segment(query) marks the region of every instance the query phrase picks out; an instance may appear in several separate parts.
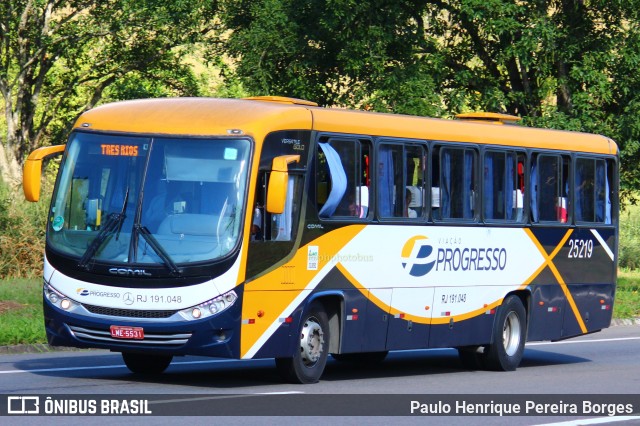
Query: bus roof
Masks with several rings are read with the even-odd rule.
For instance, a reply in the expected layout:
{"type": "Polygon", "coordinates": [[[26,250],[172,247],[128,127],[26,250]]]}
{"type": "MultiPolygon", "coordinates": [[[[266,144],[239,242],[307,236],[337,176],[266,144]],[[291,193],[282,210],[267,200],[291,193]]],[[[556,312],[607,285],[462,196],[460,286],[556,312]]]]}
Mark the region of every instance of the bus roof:
{"type": "Polygon", "coordinates": [[[584,133],[532,128],[516,125],[497,126],[490,121],[485,123],[474,120],[451,120],[392,114],[386,114],[343,109],[314,107],[311,102],[283,102],[279,97],[277,103],[269,98],[237,99],[195,98],[165,98],[117,102],[100,106],[85,113],[79,118],[74,127],[105,131],[202,136],[241,134],[254,135],[264,135],[277,130],[314,130],[324,132],[393,137],[515,146],[522,147],[574,151],[603,154],[618,154],[616,143],[604,136],[584,133]]]}
{"type": "Polygon", "coordinates": [[[271,131],[289,129],[311,129],[312,116],[309,110],[292,104],[233,99],[199,98],[156,98],[117,102],[100,106],[86,112],[76,121],[74,128],[84,128],[92,130],[155,134],[204,136],[249,134],[253,135],[266,134],[271,131]]]}

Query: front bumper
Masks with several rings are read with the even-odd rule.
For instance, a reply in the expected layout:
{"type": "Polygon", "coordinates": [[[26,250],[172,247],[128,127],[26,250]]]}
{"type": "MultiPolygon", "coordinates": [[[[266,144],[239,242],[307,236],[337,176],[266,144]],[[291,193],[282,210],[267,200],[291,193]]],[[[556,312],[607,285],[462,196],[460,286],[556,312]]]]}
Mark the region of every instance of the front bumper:
{"type": "Polygon", "coordinates": [[[84,307],[72,313],[64,311],[54,305],[45,297],[43,301],[46,334],[50,345],[84,348],[98,348],[121,352],[145,352],[170,355],[195,355],[230,358],[239,358],[240,316],[240,302],[225,311],[205,319],[187,321],[174,314],[168,318],[134,318],[90,313],[84,307]],[[140,340],[115,338],[111,336],[110,327],[113,326],[140,327],[144,329],[144,339],[140,340]]]}

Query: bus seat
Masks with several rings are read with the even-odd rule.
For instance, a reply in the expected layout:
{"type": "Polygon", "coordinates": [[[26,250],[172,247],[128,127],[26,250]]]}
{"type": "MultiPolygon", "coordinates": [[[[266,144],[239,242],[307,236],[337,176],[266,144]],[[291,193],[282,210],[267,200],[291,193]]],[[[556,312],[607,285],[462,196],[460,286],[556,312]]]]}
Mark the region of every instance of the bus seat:
{"type": "Polygon", "coordinates": [[[415,211],[419,218],[422,214],[423,202],[423,194],[422,189],[416,186],[406,186],[406,190],[408,190],[411,194],[411,198],[409,203],[407,207],[415,211]]]}
{"type": "Polygon", "coordinates": [[[513,207],[516,211],[516,219],[519,223],[523,218],[524,204],[524,197],[523,192],[519,189],[513,190],[512,203],[513,207]]]}
{"type": "Polygon", "coordinates": [[[360,186],[358,189],[356,202],[360,207],[359,217],[363,218],[368,215],[369,199],[369,188],[366,186],[360,186]]]}

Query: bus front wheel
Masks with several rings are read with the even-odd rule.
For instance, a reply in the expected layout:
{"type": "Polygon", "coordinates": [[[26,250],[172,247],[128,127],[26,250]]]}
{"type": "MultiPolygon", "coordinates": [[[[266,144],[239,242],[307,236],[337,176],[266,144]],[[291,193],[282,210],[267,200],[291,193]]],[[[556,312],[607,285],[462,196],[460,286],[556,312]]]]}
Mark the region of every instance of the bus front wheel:
{"type": "Polygon", "coordinates": [[[165,371],[171,362],[173,357],[170,355],[152,355],[136,353],[131,353],[123,352],[122,355],[124,362],[131,372],[135,373],[148,375],[159,374],[165,371]]]}
{"type": "Polygon", "coordinates": [[[520,298],[514,295],[510,295],[503,302],[499,309],[494,323],[493,338],[493,343],[488,345],[484,360],[488,369],[502,371],[512,371],[516,369],[520,363],[523,355],[526,338],[526,311],[520,298]]]}
{"type": "Polygon", "coordinates": [[[318,382],[324,370],[327,361],[330,337],[328,317],[322,305],[317,302],[313,302],[309,307],[303,316],[303,320],[299,334],[299,347],[297,347],[292,357],[288,358],[276,358],[276,366],[282,376],[288,381],[295,383],[308,384],[318,382]]]}

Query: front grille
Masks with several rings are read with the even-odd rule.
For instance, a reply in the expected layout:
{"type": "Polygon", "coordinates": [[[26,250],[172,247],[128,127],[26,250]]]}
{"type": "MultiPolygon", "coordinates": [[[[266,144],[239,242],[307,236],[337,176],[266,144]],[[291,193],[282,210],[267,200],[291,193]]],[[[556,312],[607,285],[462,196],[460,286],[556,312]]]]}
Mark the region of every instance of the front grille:
{"type": "Polygon", "coordinates": [[[168,333],[149,333],[145,332],[144,339],[140,340],[130,339],[118,339],[111,337],[111,331],[92,328],[74,326],[68,325],[71,332],[74,336],[80,340],[96,342],[104,342],[130,344],[150,345],[173,346],[181,346],[185,344],[192,335],[192,333],[178,333],[174,334],[168,333]]]}
{"type": "Polygon", "coordinates": [[[111,316],[134,318],[143,318],[158,319],[169,318],[177,312],[176,310],[133,310],[114,308],[102,307],[93,305],[83,304],[81,305],[90,312],[95,314],[111,316]]]}

